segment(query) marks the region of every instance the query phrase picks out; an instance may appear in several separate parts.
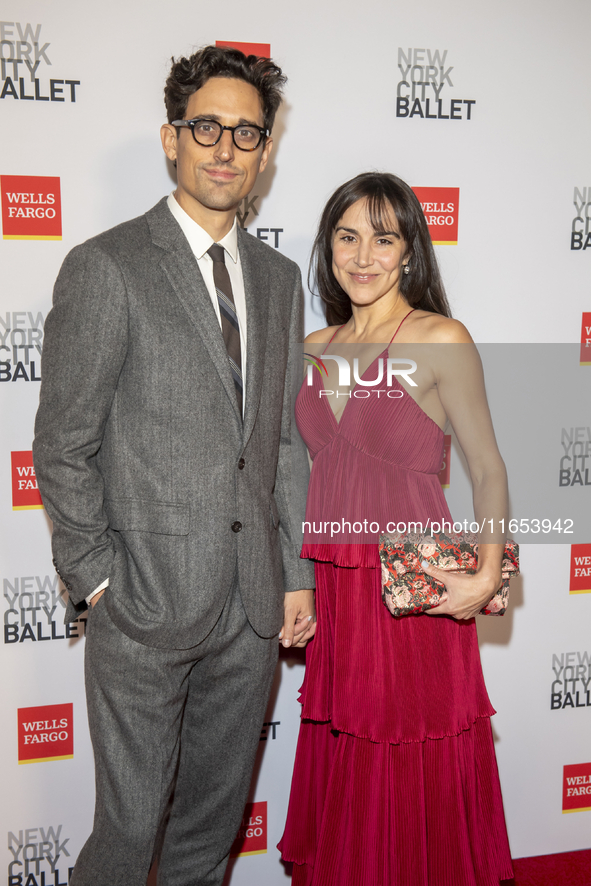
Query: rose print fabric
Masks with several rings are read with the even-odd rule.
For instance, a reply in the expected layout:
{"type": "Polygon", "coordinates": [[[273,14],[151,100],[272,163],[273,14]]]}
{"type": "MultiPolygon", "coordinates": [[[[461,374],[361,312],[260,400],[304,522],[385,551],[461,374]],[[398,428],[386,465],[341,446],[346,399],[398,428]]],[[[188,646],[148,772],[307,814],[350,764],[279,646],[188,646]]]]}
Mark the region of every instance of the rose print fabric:
{"type": "MultiPolygon", "coordinates": [[[[379,550],[381,562],[382,586],[382,599],[389,611],[396,617],[424,612],[438,605],[445,588],[443,584],[422,570],[422,560],[444,570],[475,574],[478,564],[478,536],[470,534],[448,536],[442,533],[429,536],[409,535],[405,536],[383,534],[380,538],[379,550]]],[[[508,606],[510,576],[519,574],[519,547],[510,539],[506,544],[502,566],[502,586],[482,610],[481,614],[502,616],[508,606]]]]}

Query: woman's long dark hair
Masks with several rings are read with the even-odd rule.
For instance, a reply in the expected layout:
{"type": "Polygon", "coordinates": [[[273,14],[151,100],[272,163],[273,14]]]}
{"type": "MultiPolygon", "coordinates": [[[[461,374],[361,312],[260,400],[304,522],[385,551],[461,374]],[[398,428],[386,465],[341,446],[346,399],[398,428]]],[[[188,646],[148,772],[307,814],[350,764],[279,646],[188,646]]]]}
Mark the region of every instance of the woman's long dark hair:
{"type": "Polygon", "coordinates": [[[353,316],[350,299],[338,283],[332,270],[332,238],[338,223],[346,211],[358,200],[367,199],[369,218],[374,230],[379,231],[387,230],[389,217],[393,209],[402,236],[408,245],[409,255],[409,273],[400,276],[400,291],[410,306],[450,317],[451,313],[440,274],[429,231],[420,203],[411,188],[399,178],[391,174],[374,172],[361,174],[340,186],[330,198],[323,212],[313,247],[307,284],[323,301],[328,325],[343,325],[353,316]]]}

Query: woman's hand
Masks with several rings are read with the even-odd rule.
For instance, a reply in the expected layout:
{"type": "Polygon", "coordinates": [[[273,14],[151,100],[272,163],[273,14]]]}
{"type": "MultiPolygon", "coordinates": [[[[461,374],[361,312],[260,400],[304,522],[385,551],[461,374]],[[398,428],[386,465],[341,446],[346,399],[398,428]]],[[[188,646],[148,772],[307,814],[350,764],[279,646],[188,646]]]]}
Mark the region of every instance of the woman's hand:
{"type": "Polygon", "coordinates": [[[501,585],[501,575],[491,572],[477,572],[473,575],[441,569],[430,565],[424,561],[422,565],[424,572],[441,582],[445,585],[445,591],[441,598],[441,604],[427,611],[427,615],[449,615],[459,620],[468,619],[478,614],[483,607],[487,604],[501,585]]]}
{"type": "Polygon", "coordinates": [[[313,589],[306,589],[284,593],[284,623],[279,636],[279,641],[285,647],[296,647],[303,648],[315,634],[316,626],[315,593],[313,589]]]}

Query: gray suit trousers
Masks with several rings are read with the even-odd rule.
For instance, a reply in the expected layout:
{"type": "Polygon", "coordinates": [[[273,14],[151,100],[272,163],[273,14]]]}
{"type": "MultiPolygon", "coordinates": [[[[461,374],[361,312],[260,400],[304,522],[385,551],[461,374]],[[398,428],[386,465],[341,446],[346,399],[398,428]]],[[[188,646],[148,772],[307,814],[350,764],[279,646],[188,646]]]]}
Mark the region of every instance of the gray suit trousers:
{"type": "Polygon", "coordinates": [[[158,886],[220,886],[232,843],[240,824],[278,653],[277,639],[263,639],[254,632],[246,617],[238,589],[235,585],[213,630],[199,645],[189,649],[162,649],[142,645],[122,633],[111,620],[103,597],[89,614],[86,643],[85,668],[89,723],[95,757],[96,803],[93,832],[80,853],[70,886],[144,886],[154,857],[159,854],[158,886]]]}

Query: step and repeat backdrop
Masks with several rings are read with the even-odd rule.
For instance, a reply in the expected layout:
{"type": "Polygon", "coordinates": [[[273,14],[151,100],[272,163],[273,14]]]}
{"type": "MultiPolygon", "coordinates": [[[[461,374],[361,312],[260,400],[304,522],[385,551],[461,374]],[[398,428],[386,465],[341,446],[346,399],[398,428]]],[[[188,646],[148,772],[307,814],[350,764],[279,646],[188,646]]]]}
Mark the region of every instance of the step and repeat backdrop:
{"type": "MultiPolygon", "coordinates": [[[[365,4],[301,1],[296,6],[226,0],[223,16],[213,4],[104,1],[99,9],[66,0],[49,3],[6,0],[0,23],[0,179],[2,214],[0,314],[0,572],[3,613],[0,756],[1,779],[0,868],[8,886],[63,886],[91,827],[95,783],[83,688],[84,618],[64,626],[65,593],[52,567],[49,522],[43,509],[30,453],[40,384],[44,326],[56,274],[69,249],[92,235],[147,210],[175,187],[174,172],[161,151],[158,128],[165,121],[162,89],[171,59],[210,42],[234,43],[273,57],[289,76],[284,106],[278,117],[271,163],[239,210],[240,225],[299,263],[304,275],[319,213],[335,187],[363,170],[391,170],[414,186],[431,229],[454,314],[484,346],[488,381],[503,367],[501,389],[491,384],[493,412],[505,419],[499,438],[518,494],[512,502],[513,532],[522,544],[522,576],[512,584],[512,609],[503,619],[479,619],[482,656],[489,692],[498,713],[493,722],[512,850],[516,857],[588,848],[591,844],[591,312],[590,7],[579,0],[498,2],[369,0],[365,4]],[[549,492],[527,498],[527,487],[549,492]]],[[[297,690],[303,679],[304,656],[283,655],[261,736],[259,760],[227,879],[234,886],[288,882],[275,845],[282,834],[298,726],[297,690]]],[[[450,436],[440,478],[452,502],[467,480],[460,451],[450,436]]],[[[318,301],[305,287],[307,332],[324,325],[318,301]]]]}

